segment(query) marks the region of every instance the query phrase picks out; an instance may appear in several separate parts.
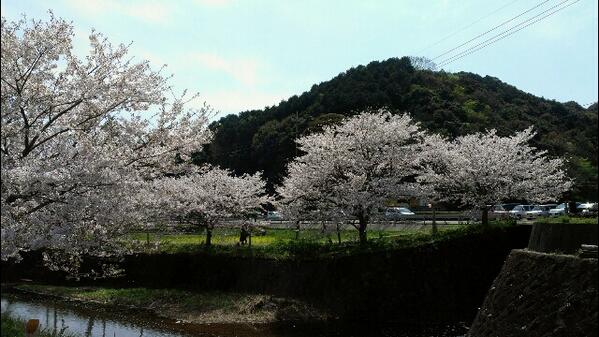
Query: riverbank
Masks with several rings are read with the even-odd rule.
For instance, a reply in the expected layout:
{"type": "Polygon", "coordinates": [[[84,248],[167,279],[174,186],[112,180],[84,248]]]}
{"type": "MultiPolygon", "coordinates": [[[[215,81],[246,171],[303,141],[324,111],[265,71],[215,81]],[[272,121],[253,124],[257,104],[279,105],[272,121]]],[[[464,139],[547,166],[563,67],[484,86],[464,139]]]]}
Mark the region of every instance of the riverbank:
{"type": "MultiPolygon", "coordinates": [[[[284,322],[255,324],[242,322],[201,324],[188,323],[159,317],[145,310],[85,303],[72,301],[65,301],[54,298],[21,293],[1,293],[2,314],[20,322],[33,318],[39,318],[42,329],[55,333],[52,337],[114,336],[121,337],[179,337],[200,336],[223,337],[307,337],[390,337],[464,337],[468,328],[462,323],[437,325],[424,321],[420,326],[401,324],[366,324],[362,322],[342,320],[334,320],[323,322],[284,322]],[[64,329],[66,336],[61,336],[59,332],[64,329]]],[[[23,335],[18,334],[5,337],[13,337],[23,335]]]]}
{"type": "Polygon", "coordinates": [[[315,322],[331,320],[334,316],[307,303],[299,300],[262,294],[253,294],[215,291],[195,292],[173,289],[128,288],[124,289],[92,287],[71,287],[31,284],[3,285],[4,291],[40,296],[68,302],[74,302],[126,309],[146,310],[160,317],[187,323],[210,324],[244,323],[257,324],[291,321],[304,322],[315,322]]]}
{"type": "Polygon", "coordinates": [[[353,247],[353,251],[340,253],[280,258],[268,258],[254,255],[238,256],[210,252],[143,254],[129,255],[118,265],[127,273],[120,278],[100,280],[94,279],[67,280],[63,274],[45,269],[39,253],[30,252],[19,265],[2,264],[2,282],[18,282],[22,279],[29,279],[40,284],[81,287],[171,289],[200,293],[213,292],[268,295],[273,297],[298,300],[316,308],[323,308],[344,320],[377,322],[388,324],[444,324],[448,322],[471,322],[511,249],[527,247],[531,226],[476,228],[437,240],[427,240],[412,246],[391,248],[386,245],[372,245],[365,248],[353,247]]]}

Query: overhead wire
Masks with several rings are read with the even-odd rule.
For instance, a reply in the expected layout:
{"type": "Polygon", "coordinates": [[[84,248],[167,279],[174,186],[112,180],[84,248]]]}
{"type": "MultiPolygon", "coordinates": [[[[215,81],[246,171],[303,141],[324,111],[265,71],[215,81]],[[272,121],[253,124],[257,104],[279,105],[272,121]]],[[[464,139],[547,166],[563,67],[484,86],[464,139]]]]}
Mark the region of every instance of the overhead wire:
{"type": "Polygon", "coordinates": [[[432,60],[435,60],[460,48],[477,39],[488,34],[489,33],[509,23],[530,12],[534,10],[552,0],[545,0],[529,9],[517,15],[486,31],[463,43],[433,58],[432,60]]]}
{"type": "Polygon", "coordinates": [[[488,14],[461,28],[433,43],[423,48],[415,53],[417,55],[428,49],[441,43],[463,31],[473,26],[479,22],[493,15],[520,0],[514,0],[494,10],[488,14]]]}
{"type": "Polygon", "coordinates": [[[511,28],[500,33],[484,41],[461,52],[442,61],[438,64],[438,68],[456,61],[462,58],[480,50],[501,40],[512,35],[525,28],[540,21],[580,1],[581,0],[575,0],[575,1],[565,5],[566,6],[559,7],[569,1],[570,0],[566,0],[544,11],[539,14],[528,19],[511,28]],[[546,15],[542,15],[556,8],[560,7],[546,15]],[[543,16],[538,19],[531,22],[530,21],[539,17],[543,16]]]}

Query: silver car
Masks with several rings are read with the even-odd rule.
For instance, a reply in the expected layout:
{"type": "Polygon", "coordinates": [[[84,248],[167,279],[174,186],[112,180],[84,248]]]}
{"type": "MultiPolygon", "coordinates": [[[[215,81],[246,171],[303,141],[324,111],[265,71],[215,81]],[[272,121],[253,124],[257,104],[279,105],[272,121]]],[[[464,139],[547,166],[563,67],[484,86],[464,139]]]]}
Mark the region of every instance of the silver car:
{"type": "MultiPolygon", "coordinates": [[[[565,215],[567,212],[567,204],[565,203],[564,203],[557,205],[555,208],[551,209],[550,208],[549,215],[552,216],[556,216],[565,215]]],[[[578,208],[580,204],[580,202],[576,202],[576,207],[578,208]]]]}
{"type": "Polygon", "coordinates": [[[520,219],[525,217],[526,216],[526,212],[531,211],[534,207],[534,205],[516,205],[510,212],[509,210],[510,217],[520,219]]]}
{"type": "Polygon", "coordinates": [[[408,219],[416,215],[412,211],[407,208],[403,207],[391,207],[386,209],[384,215],[385,219],[389,220],[393,220],[408,219]]]}
{"type": "Polygon", "coordinates": [[[282,214],[280,212],[276,211],[268,211],[265,218],[270,221],[280,221],[284,220],[284,218],[282,214]]]}
{"type": "Polygon", "coordinates": [[[542,217],[549,216],[549,211],[557,206],[557,204],[547,204],[545,205],[537,205],[531,210],[526,212],[525,217],[528,219],[534,219],[538,217],[542,217]]]}
{"type": "Polygon", "coordinates": [[[504,219],[509,217],[510,213],[509,213],[514,207],[518,205],[519,204],[513,203],[510,203],[506,204],[500,204],[492,206],[489,211],[489,218],[492,219],[504,219]]]}

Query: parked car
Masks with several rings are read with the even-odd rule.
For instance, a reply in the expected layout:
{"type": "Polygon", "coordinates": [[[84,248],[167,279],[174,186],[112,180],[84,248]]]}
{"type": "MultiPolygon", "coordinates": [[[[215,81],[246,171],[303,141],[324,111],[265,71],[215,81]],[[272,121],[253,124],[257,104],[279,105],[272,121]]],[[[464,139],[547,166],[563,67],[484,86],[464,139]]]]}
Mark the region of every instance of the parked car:
{"type": "Polygon", "coordinates": [[[534,207],[534,205],[517,205],[511,210],[509,212],[510,217],[520,219],[526,216],[526,212],[531,211],[534,207]]]}
{"type": "MultiPolygon", "coordinates": [[[[552,216],[556,216],[565,215],[567,212],[566,208],[567,206],[566,202],[558,205],[554,208],[549,210],[549,215],[552,216]]],[[[581,203],[577,201],[576,205],[577,209],[581,203]]]]}
{"type": "Polygon", "coordinates": [[[529,211],[527,211],[525,217],[528,219],[534,219],[538,217],[542,217],[549,216],[549,211],[557,206],[557,204],[547,204],[543,205],[535,205],[533,209],[529,211]]]}
{"type": "Polygon", "coordinates": [[[407,219],[412,217],[416,214],[409,209],[404,207],[391,207],[386,209],[385,210],[384,217],[388,220],[394,220],[407,219]]]}
{"type": "Polygon", "coordinates": [[[566,205],[567,204],[564,203],[560,204],[554,208],[549,210],[549,215],[552,216],[557,216],[566,214],[566,205]]]}
{"type": "Polygon", "coordinates": [[[506,204],[500,204],[492,206],[489,212],[489,218],[492,219],[497,219],[506,218],[510,216],[509,212],[516,206],[520,204],[514,203],[508,203],[506,204]]]}
{"type": "Polygon", "coordinates": [[[583,203],[577,206],[578,210],[584,215],[588,215],[597,214],[598,209],[598,205],[597,203],[587,202],[588,203],[583,203]]]}
{"type": "Polygon", "coordinates": [[[284,218],[282,214],[280,212],[276,211],[268,211],[265,218],[270,221],[280,221],[284,220],[284,218]]]}

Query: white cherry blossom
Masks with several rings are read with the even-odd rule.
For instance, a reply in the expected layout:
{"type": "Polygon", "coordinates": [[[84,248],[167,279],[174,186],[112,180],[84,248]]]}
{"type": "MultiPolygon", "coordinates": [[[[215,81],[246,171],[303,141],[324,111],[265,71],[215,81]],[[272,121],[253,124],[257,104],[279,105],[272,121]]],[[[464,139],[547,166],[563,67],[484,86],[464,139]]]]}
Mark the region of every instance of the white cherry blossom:
{"type": "Polygon", "coordinates": [[[288,175],[277,192],[284,198],[279,202],[288,213],[315,212],[334,218],[357,218],[361,243],[367,240],[366,230],[370,219],[377,214],[386,199],[413,195],[418,192],[418,187],[415,183],[420,145],[424,133],[408,115],[395,115],[384,109],[374,111],[366,111],[348,119],[342,125],[326,127],[321,133],[306,136],[297,140],[300,150],[306,154],[298,157],[288,165],[288,175]]]}
{"type": "Polygon", "coordinates": [[[58,249],[72,256],[49,260],[78,261],[83,254],[103,256],[123,252],[123,246],[117,240],[131,224],[136,224],[144,215],[132,196],[149,181],[166,173],[176,173],[188,169],[181,163],[212,138],[206,124],[211,111],[207,106],[192,111],[184,107],[190,98],[172,95],[166,76],[150,68],[147,61],[136,62],[128,53],[128,45],[111,45],[104,36],[93,30],[89,36],[90,48],[87,57],[79,58],[72,51],[73,25],[50,14],[49,22],[25,19],[12,23],[2,17],[1,30],[1,119],[2,129],[0,142],[1,168],[1,210],[2,259],[19,258],[19,252],[36,249],[58,249]]]}
{"type": "Polygon", "coordinates": [[[496,130],[459,137],[452,141],[448,141],[438,136],[428,137],[421,159],[423,170],[418,179],[430,196],[438,200],[454,201],[483,211],[483,222],[487,222],[488,205],[511,200],[526,200],[530,202],[540,202],[555,201],[573,185],[563,169],[564,163],[563,159],[549,159],[546,151],[539,151],[528,144],[535,134],[532,127],[508,137],[497,136],[496,130]]]}
{"type": "Polygon", "coordinates": [[[252,175],[233,176],[230,171],[214,167],[202,167],[186,175],[178,177],[166,177],[154,180],[145,187],[140,196],[140,202],[148,210],[147,214],[154,218],[171,218],[175,216],[179,216],[196,225],[206,230],[206,245],[211,245],[212,230],[224,219],[236,219],[253,216],[270,200],[265,191],[265,182],[261,178],[259,173],[252,175]]]}

